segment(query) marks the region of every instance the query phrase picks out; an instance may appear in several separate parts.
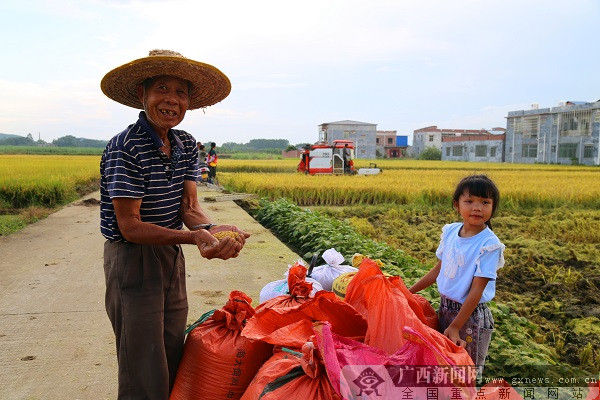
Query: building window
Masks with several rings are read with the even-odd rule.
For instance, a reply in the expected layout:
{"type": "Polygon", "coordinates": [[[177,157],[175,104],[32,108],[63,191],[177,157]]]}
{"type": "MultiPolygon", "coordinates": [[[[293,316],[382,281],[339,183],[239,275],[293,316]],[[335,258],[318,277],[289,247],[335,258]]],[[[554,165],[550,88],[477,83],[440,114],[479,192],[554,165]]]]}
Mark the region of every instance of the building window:
{"type": "Polygon", "coordinates": [[[387,139],[387,143],[389,144],[393,144],[393,138],[391,137],[387,139]]]}
{"type": "Polygon", "coordinates": [[[583,156],[585,158],[592,158],[593,156],[593,145],[584,145],[584,149],[583,156]]]}
{"type": "Polygon", "coordinates": [[[496,155],[496,147],[491,147],[490,150],[490,157],[495,157],[496,155]]]}
{"type": "Polygon", "coordinates": [[[591,135],[591,126],[592,110],[588,110],[586,111],[575,111],[563,113],[561,115],[561,123],[560,136],[587,136],[591,135]]]}
{"type": "Polygon", "coordinates": [[[551,152],[554,153],[556,152],[556,145],[552,145],[551,148],[551,152]]]}
{"type": "Polygon", "coordinates": [[[564,158],[572,158],[576,157],[577,151],[577,143],[562,143],[564,144],[559,144],[559,157],[564,158]]]}
{"type": "Polygon", "coordinates": [[[529,158],[537,157],[537,144],[523,144],[522,147],[522,157],[529,158]]]}
{"type": "Polygon", "coordinates": [[[379,145],[380,143],[380,139],[378,136],[376,139],[376,144],[379,145]]]}
{"type": "Polygon", "coordinates": [[[451,147],[446,147],[446,156],[448,156],[448,158],[451,154],[451,147]]]}
{"type": "Polygon", "coordinates": [[[516,117],[518,118],[514,118],[513,125],[514,131],[513,129],[514,134],[522,134],[522,126],[521,117],[516,117]]]}
{"type": "Polygon", "coordinates": [[[538,134],[539,116],[530,116],[528,117],[523,117],[521,125],[521,132],[524,137],[536,138],[538,134]]]}
{"type": "Polygon", "coordinates": [[[487,146],[485,145],[476,145],[475,150],[475,156],[480,157],[486,157],[487,155],[487,146]]]}
{"type": "Polygon", "coordinates": [[[452,156],[462,156],[463,154],[463,147],[461,146],[453,146],[452,149],[452,156]]]}
{"type": "Polygon", "coordinates": [[[428,140],[430,141],[428,142],[433,142],[434,140],[434,135],[429,135],[428,140]]]}
{"type": "Polygon", "coordinates": [[[344,131],[344,139],[349,139],[350,135],[350,131],[344,131]]]}

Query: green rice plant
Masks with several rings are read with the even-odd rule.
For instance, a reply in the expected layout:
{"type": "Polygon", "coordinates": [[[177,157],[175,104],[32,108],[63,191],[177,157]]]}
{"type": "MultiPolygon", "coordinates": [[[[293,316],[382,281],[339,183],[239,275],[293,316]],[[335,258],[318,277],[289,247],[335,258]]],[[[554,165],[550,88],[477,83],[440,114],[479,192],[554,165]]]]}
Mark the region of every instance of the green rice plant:
{"type": "Polygon", "coordinates": [[[593,348],[591,343],[587,343],[587,345],[580,349],[578,355],[580,362],[582,366],[593,366],[595,360],[595,356],[593,348]]]}

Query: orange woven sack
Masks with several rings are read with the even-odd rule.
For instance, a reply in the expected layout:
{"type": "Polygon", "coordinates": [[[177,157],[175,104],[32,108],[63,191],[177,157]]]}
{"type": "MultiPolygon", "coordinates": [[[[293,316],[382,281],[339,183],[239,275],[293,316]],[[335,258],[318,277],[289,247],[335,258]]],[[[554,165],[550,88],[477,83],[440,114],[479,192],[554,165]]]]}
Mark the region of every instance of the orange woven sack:
{"type": "Polygon", "coordinates": [[[438,328],[438,318],[436,312],[427,299],[420,295],[411,293],[399,276],[394,276],[387,279],[396,286],[404,295],[410,307],[418,318],[424,323],[430,327],[437,330],[438,328]]]}
{"type": "Polygon", "coordinates": [[[239,399],[261,366],[272,354],[273,346],[263,342],[250,340],[241,335],[242,329],[247,320],[251,319],[255,312],[251,305],[252,299],[242,292],[233,290],[226,305],[221,310],[215,310],[212,315],[189,332],[185,343],[183,356],[178,369],[170,400],[184,400],[239,399]]]}
{"type": "Polygon", "coordinates": [[[349,284],[347,290],[345,300],[364,316],[367,320],[368,328],[364,343],[370,346],[382,349],[389,354],[397,352],[406,342],[402,332],[405,327],[410,327],[419,333],[430,343],[451,360],[453,365],[473,365],[472,360],[464,348],[458,346],[438,331],[428,326],[419,319],[409,304],[407,297],[398,287],[387,279],[372,259],[364,258],[360,266],[359,271],[349,284]]]}
{"type": "Polygon", "coordinates": [[[261,340],[272,344],[292,348],[299,348],[313,336],[313,329],[312,322],[317,321],[328,321],[336,334],[362,341],[367,331],[367,321],[351,305],[339,299],[333,292],[325,291],[318,291],[314,298],[308,299],[304,303],[300,303],[293,307],[285,306],[286,303],[271,303],[271,307],[265,306],[257,308],[255,316],[248,321],[242,333],[245,337],[257,340],[261,340]]]}
{"type": "Polygon", "coordinates": [[[302,353],[286,349],[280,349],[262,366],[244,394],[240,400],[341,400],[329,382],[326,372],[318,353],[311,342],[307,342],[302,348],[302,353]]]}

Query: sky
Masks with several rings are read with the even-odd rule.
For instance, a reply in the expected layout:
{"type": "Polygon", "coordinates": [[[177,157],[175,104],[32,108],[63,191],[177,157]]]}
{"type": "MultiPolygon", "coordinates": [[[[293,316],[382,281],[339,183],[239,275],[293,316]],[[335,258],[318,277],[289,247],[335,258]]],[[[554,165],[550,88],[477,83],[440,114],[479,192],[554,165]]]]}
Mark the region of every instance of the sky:
{"type": "Polygon", "coordinates": [[[100,81],[107,72],[130,61],[147,56],[151,49],[171,49],[192,59],[216,66],[232,81],[232,92],[224,101],[203,110],[189,111],[178,128],[188,131],[199,141],[246,143],[252,139],[287,139],[292,144],[317,142],[320,123],[350,120],[377,124],[377,130],[394,130],[412,140],[413,130],[434,125],[448,129],[487,129],[506,126],[507,112],[528,109],[536,102],[540,108],[557,106],[560,101],[596,101],[600,99],[600,0],[513,0],[401,0],[203,1],[31,0],[0,0],[0,34],[3,38],[0,62],[0,133],[28,135],[48,141],[67,135],[107,141],[137,119],[137,111],[106,98],[100,90],[100,81]]]}

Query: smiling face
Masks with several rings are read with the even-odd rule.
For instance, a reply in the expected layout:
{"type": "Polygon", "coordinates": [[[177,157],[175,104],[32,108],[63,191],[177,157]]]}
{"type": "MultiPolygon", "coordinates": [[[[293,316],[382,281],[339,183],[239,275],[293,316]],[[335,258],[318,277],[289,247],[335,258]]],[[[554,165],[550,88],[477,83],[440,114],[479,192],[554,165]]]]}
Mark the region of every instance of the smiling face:
{"type": "Polygon", "coordinates": [[[467,191],[465,191],[454,204],[454,208],[459,212],[463,220],[463,227],[462,232],[468,235],[474,235],[484,230],[486,226],[486,222],[492,217],[493,211],[493,198],[481,197],[472,195],[467,191]]]}
{"type": "Polygon", "coordinates": [[[138,86],[138,95],[143,105],[148,120],[157,133],[165,140],[168,130],[178,125],[182,121],[189,106],[190,96],[189,82],[175,77],[167,76],[160,76],[152,79],[150,83],[138,86]]]}

